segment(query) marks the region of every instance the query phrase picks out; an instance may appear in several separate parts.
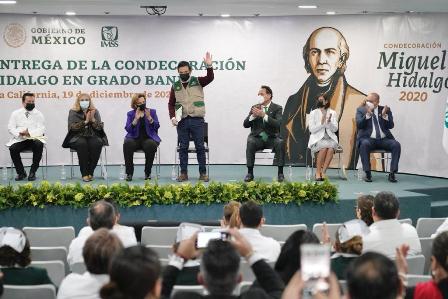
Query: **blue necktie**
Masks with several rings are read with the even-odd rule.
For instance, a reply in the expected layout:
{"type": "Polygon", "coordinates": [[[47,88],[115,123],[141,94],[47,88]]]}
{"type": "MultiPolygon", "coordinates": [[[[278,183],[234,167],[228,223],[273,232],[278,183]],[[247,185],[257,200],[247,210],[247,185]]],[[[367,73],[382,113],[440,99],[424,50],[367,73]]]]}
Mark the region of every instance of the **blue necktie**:
{"type": "Polygon", "coordinates": [[[376,134],[375,138],[377,139],[381,139],[380,129],[378,120],[375,114],[375,113],[372,114],[373,118],[373,122],[375,127],[376,134]]]}

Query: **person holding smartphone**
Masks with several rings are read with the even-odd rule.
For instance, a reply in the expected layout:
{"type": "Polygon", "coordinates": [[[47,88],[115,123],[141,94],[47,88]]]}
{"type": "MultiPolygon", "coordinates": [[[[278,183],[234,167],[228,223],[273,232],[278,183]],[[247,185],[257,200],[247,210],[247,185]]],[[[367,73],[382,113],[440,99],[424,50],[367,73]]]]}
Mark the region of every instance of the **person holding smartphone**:
{"type": "Polygon", "coordinates": [[[175,254],[170,257],[169,263],[166,267],[163,275],[162,294],[161,299],[170,298],[177,277],[184,266],[185,262],[198,256],[202,251],[201,265],[201,269],[198,275],[198,281],[202,284],[209,294],[207,297],[196,293],[188,292],[179,292],[175,294],[175,298],[248,298],[257,298],[261,299],[274,298],[280,299],[284,287],[284,283],[268,263],[264,260],[262,256],[254,252],[251,245],[237,229],[229,229],[227,234],[221,234],[220,238],[210,240],[205,249],[198,251],[196,244],[200,243],[198,234],[194,235],[190,238],[181,242],[175,254]],[[254,286],[245,292],[241,293],[238,297],[232,295],[239,282],[244,279],[240,274],[239,269],[241,258],[244,258],[250,265],[259,283],[257,287],[254,286]]]}
{"type": "Polygon", "coordinates": [[[145,94],[134,94],[132,97],[131,106],[132,110],[127,113],[127,119],[125,129],[127,132],[123,145],[123,149],[126,171],[126,181],[132,181],[134,170],[133,156],[135,151],[142,150],[145,154],[145,180],[151,179],[151,171],[156,152],[161,140],[157,133],[160,126],[157,115],[156,110],[148,108],[146,104],[146,98],[145,94]]]}

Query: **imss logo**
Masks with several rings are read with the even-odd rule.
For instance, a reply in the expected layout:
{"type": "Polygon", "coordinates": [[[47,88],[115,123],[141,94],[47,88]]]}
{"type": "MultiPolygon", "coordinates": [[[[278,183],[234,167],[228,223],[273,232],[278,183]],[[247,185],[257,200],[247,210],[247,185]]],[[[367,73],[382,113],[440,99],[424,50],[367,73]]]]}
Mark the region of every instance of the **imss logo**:
{"type": "Polygon", "coordinates": [[[118,47],[118,28],[115,26],[103,26],[101,32],[101,36],[102,38],[101,43],[101,47],[118,47]]]}

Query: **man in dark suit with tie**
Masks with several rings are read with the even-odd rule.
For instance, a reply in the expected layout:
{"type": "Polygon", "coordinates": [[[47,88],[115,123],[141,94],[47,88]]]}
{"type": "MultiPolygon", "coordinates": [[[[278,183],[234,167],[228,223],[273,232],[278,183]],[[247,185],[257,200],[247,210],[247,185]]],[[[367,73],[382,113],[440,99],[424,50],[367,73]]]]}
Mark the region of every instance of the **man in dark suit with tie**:
{"type": "Polygon", "coordinates": [[[393,136],[390,131],[394,126],[394,123],[392,113],[388,106],[379,106],[379,102],[380,96],[376,93],[370,93],[367,97],[365,104],[358,108],[356,112],[357,136],[357,144],[363,168],[366,175],[364,180],[367,182],[372,182],[370,163],[370,151],[377,149],[383,149],[391,152],[392,157],[388,179],[391,182],[397,182],[395,174],[398,170],[398,165],[401,152],[401,145],[393,136]]]}
{"type": "Polygon", "coordinates": [[[252,106],[251,111],[244,121],[243,126],[246,128],[251,128],[251,131],[247,139],[246,157],[248,172],[244,180],[246,182],[251,182],[254,178],[253,171],[256,151],[267,148],[271,148],[274,150],[278,168],[278,181],[280,182],[284,181],[283,167],[284,165],[284,141],[279,137],[280,130],[280,126],[282,119],[282,106],[279,105],[272,102],[273,93],[271,87],[263,85],[260,89],[258,95],[260,98],[259,104],[252,106]]]}

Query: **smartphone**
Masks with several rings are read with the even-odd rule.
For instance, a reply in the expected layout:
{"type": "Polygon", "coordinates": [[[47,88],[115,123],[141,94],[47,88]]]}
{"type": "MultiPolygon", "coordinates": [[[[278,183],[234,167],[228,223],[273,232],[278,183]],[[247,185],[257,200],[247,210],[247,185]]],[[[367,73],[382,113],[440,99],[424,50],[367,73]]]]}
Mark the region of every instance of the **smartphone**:
{"type": "Polygon", "coordinates": [[[307,289],[312,293],[320,291],[326,291],[329,287],[328,280],[330,273],[330,245],[310,244],[305,244],[300,247],[301,267],[301,272],[302,278],[305,283],[305,289],[307,289]]]}
{"type": "Polygon", "coordinates": [[[179,228],[177,232],[176,238],[176,242],[180,242],[189,238],[193,235],[198,232],[204,231],[203,227],[201,225],[197,224],[184,222],[179,225],[179,228]]]}
{"type": "Polygon", "coordinates": [[[229,239],[229,233],[223,231],[219,232],[199,232],[197,236],[196,247],[196,248],[201,249],[205,248],[207,247],[210,240],[215,240],[220,239],[225,241],[229,239]]]}

